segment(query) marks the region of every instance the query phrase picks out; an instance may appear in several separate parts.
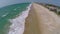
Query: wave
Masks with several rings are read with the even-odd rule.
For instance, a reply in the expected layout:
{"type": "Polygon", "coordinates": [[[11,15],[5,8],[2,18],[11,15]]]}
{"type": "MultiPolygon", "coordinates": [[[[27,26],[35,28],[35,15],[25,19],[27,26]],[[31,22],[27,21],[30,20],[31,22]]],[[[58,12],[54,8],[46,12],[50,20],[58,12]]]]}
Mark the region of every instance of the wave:
{"type": "Polygon", "coordinates": [[[30,10],[31,4],[26,8],[29,8],[24,11],[23,10],[21,14],[19,14],[19,16],[13,19],[9,19],[9,20],[12,24],[10,27],[8,34],[23,34],[24,30],[25,26],[24,28],[25,24],[25,20],[28,15],[28,14],[30,10]]]}
{"type": "Polygon", "coordinates": [[[0,17],[4,17],[8,15],[8,13],[5,14],[0,17]]]}

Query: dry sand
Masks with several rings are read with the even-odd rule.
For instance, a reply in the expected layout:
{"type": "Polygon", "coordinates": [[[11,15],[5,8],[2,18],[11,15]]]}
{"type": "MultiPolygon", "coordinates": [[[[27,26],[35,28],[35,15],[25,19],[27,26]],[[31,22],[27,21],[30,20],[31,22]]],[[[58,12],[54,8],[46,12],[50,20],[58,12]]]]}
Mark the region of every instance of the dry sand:
{"type": "Polygon", "coordinates": [[[54,13],[50,11],[46,8],[38,4],[34,3],[33,3],[31,7],[31,9],[27,18],[26,17],[25,28],[24,34],[59,34],[60,30],[60,26],[58,25],[60,25],[58,16],[54,13]]]}

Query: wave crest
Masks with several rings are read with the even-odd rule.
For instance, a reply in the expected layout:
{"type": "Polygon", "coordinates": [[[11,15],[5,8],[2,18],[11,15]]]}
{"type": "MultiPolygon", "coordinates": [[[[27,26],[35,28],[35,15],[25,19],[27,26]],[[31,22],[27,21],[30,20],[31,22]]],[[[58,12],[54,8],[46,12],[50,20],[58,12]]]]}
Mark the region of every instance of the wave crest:
{"type": "Polygon", "coordinates": [[[13,19],[9,19],[9,21],[13,24],[10,26],[9,33],[7,34],[23,34],[24,30],[25,22],[25,20],[28,15],[31,5],[31,4],[27,7],[28,9],[24,11],[23,10],[21,15],[20,13],[19,16],[13,19]]]}

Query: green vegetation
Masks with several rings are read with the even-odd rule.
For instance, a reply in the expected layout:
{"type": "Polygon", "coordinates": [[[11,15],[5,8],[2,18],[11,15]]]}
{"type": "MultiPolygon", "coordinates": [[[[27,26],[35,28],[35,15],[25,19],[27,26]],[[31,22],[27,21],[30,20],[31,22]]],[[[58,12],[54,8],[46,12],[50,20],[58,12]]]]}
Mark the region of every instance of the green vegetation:
{"type": "Polygon", "coordinates": [[[54,12],[58,15],[60,15],[60,6],[58,6],[50,4],[44,4],[46,5],[42,5],[44,6],[49,9],[49,10],[54,12]]]}
{"type": "Polygon", "coordinates": [[[41,5],[45,7],[51,11],[57,13],[55,14],[60,15],[60,6],[53,5],[53,4],[41,3],[37,3],[36,1],[36,3],[41,5]]]}

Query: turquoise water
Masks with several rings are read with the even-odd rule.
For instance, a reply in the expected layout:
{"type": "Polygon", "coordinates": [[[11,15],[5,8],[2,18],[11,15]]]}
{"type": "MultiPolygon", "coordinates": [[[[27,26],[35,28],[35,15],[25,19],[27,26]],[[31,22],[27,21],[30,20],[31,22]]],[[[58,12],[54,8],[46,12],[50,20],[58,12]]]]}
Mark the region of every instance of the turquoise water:
{"type": "Polygon", "coordinates": [[[9,22],[9,18],[10,19],[17,17],[22,11],[26,10],[27,6],[31,3],[20,3],[22,4],[17,4],[6,6],[2,8],[0,8],[0,34],[7,34],[9,30],[9,26],[12,24],[9,22]]]}

